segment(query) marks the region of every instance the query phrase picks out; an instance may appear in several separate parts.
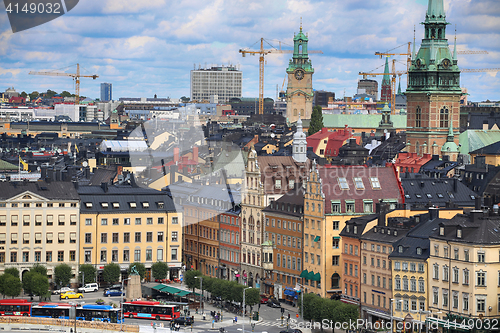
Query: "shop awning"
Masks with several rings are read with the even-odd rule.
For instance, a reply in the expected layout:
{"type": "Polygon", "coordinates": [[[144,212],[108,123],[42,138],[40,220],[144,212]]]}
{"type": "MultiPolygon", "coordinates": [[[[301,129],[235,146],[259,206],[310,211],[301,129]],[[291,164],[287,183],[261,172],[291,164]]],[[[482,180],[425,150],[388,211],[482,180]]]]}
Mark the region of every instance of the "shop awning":
{"type": "Polygon", "coordinates": [[[186,296],[187,295],[191,294],[191,292],[183,290],[182,289],[179,293],[175,294],[175,296],[182,297],[186,296]]]}
{"type": "Polygon", "coordinates": [[[316,273],[316,275],[315,273],[311,280],[315,281],[319,281],[321,280],[321,276],[320,273],[316,273]]]}
{"type": "Polygon", "coordinates": [[[314,272],[312,271],[308,273],[306,278],[309,280],[313,280],[314,276],[314,272]]]}
{"type": "Polygon", "coordinates": [[[336,236],[334,236],[333,239],[340,239],[342,237],[336,236]]]}
{"type": "Polygon", "coordinates": [[[308,272],[308,270],[306,269],[302,271],[300,275],[301,278],[307,278],[308,272]]]}
{"type": "Polygon", "coordinates": [[[285,287],[284,293],[285,295],[290,296],[296,296],[296,294],[294,290],[288,287],[286,289],[285,287]]]}

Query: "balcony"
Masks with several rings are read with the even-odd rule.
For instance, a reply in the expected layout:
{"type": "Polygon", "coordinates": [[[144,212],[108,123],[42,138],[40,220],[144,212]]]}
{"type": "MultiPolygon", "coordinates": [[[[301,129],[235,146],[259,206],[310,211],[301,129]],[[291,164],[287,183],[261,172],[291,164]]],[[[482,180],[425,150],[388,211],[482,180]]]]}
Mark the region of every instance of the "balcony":
{"type": "Polygon", "coordinates": [[[264,270],[268,270],[272,271],[273,269],[273,262],[263,262],[262,265],[264,270]]]}

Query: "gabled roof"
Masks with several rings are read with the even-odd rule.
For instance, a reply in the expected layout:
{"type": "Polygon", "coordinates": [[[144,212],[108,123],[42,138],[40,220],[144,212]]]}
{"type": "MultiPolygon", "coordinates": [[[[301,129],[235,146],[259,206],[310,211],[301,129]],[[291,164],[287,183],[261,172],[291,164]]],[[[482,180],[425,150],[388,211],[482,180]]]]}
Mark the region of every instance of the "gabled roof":
{"type": "Polygon", "coordinates": [[[491,155],[500,155],[500,141],[493,143],[483,147],[470,152],[470,154],[474,154],[491,155]]]}
{"type": "Polygon", "coordinates": [[[41,197],[51,200],[78,200],[79,198],[78,194],[71,182],[53,181],[49,182],[43,181],[39,181],[35,182],[0,182],[0,200],[7,200],[26,192],[30,192],[41,197]]]}
{"type": "Polygon", "coordinates": [[[353,218],[346,222],[346,225],[339,235],[343,237],[355,238],[359,239],[363,234],[368,223],[374,220],[378,219],[379,214],[371,214],[364,216],[353,218]],[[356,228],[353,227],[356,226],[356,228]]]}
{"type": "Polygon", "coordinates": [[[479,149],[488,146],[493,143],[500,141],[500,130],[466,130],[459,135],[460,151],[461,154],[469,154],[469,152],[478,150],[479,149]]]}
{"type": "Polygon", "coordinates": [[[305,192],[301,184],[295,184],[295,188],[294,188],[289,191],[279,199],[270,203],[263,211],[269,214],[276,213],[298,217],[303,216],[304,194],[305,192]]]}
{"type": "Polygon", "coordinates": [[[268,194],[271,193],[286,193],[288,190],[288,181],[292,179],[297,183],[301,183],[307,177],[310,161],[303,163],[296,162],[291,156],[279,156],[269,155],[267,156],[257,156],[258,164],[261,174],[261,181],[264,186],[264,193],[268,194]],[[281,188],[275,188],[275,179],[281,179],[281,188]]]}
{"type": "Polygon", "coordinates": [[[434,230],[430,237],[432,239],[438,239],[449,240],[456,242],[479,245],[483,244],[488,245],[500,244],[500,216],[490,216],[484,215],[482,211],[472,212],[471,215],[459,214],[450,219],[440,219],[439,227],[444,227],[444,236],[439,235],[440,229],[434,230]],[[462,229],[462,234],[461,238],[457,238],[457,229],[462,229]],[[479,217],[475,221],[472,214],[478,214],[479,217]]]}

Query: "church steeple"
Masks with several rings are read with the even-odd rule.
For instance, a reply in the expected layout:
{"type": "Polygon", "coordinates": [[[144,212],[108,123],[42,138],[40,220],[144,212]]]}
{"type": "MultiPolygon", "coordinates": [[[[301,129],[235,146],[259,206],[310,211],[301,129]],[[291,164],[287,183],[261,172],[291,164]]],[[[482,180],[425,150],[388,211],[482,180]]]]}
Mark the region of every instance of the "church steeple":
{"type": "Polygon", "coordinates": [[[384,74],[381,86],[381,96],[380,100],[384,102],[390,102],[391,100],[391,85],[390,74],[389,70],[388,57],[386,57],[385,67],[384,70],[384,74]]]}

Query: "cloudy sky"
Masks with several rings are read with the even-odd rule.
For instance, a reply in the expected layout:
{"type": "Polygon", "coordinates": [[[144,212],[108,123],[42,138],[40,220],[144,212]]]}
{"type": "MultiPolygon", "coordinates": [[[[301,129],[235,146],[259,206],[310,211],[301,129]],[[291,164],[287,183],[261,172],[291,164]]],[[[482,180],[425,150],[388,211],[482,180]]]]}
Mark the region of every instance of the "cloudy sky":
{"type": "MultiPolygon", "coordinates": [[[[334,91],[338,97],[355,95],[360,71],[383,70],[384,61],[373,54],[400,47],[394,52],[405,53],[407,49],[406,43],[413,41],[413,32],[416,25],[417,48],[423,35],[423,26],[419,24],[424,18],[428,0],[271,0],[80,0],[77,6],[67,14],[41,26],[12,34],[6,12],[0,12],[0,92],[13,85],[17,91],[75,91],[71,78],[27,75],[31,71],[66,69],[67,73],[75,71],[77,62],[81,64],[83,74],[99,74],[98,80],[81,79],[81,95],[99,98],[99,83],[107,82],[113,83],[113,97],[173,97],[189,96],[190,72],[194,67],[233,64],[243,71],[243,97],[254,97],[258,95],[258,57],[242,57],[237,51],[242,48],[258,49],[261,36],[275,47],[291,48],[294,33],[298,32],[301,18],[304,32],[309,33],[309,50],[320,50],[324,53],[310,55],[314,69],[313,89],[334,91]]],[[[447,34],[452,48],[456,25],[458,50],[487,50],[489,55],[459,55],[460,68],[500,68],[500,0],[444,0],[449,24],[447,34]]],[[[500,100],[500,74],[495,72],[461,74],[461,86],[468,87],[470,101],[500,100]]],[[[265,96],[275,98],[277,86],[282,86],[290,54],[278,54],[266,56],[265,79],[265,96]]],[[[405,56],[398,56],[397,70],[405,70],[405,56]]],[[[406,88],[406,77],[402,76],[401,85],[406,88]]]]}

